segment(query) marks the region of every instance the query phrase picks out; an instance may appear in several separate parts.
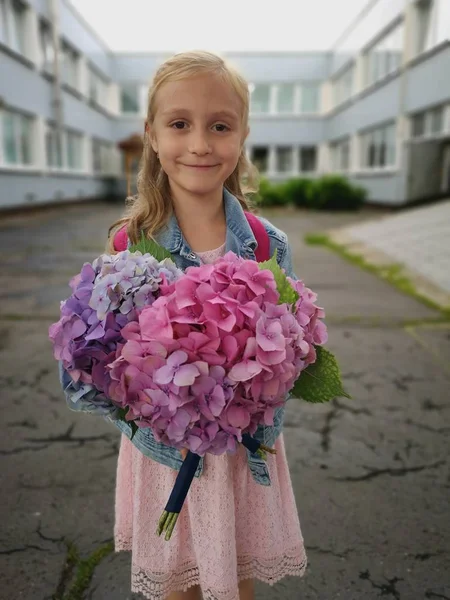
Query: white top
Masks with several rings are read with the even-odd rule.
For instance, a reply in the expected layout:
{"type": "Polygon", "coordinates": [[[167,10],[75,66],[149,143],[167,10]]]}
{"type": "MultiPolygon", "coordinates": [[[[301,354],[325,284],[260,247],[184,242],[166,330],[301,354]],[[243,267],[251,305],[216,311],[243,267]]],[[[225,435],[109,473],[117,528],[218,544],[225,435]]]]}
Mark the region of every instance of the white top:
{"type": "Polygon", "coordinates": [[[196,254],[200,260],[204,264],[210,264],[225,254],[226,242],[218,248],[212,250],[201,252],[196,252],[196,254]]]}

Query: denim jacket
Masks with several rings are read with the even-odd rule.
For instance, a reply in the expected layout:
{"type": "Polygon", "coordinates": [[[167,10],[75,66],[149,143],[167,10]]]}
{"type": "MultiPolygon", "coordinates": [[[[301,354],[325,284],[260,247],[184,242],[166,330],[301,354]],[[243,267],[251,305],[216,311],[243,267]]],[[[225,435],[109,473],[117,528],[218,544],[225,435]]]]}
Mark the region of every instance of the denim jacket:
{"type": "MultiPolygon", "coordinates": [[[[126,423],[115,418],[115,410],[111,408],[106,398],[91,385],[73,381],[60,362],[59,370],[61,383],[70,410],[100,414],[113,423],[122,433],[131,439],[131,427],[126,423]]],[[[256,240],[239,201],[224,187],[224,204],[227,228],[226,239],[226,252],[231,251],[247,259],[255,260],[256,240]]],[[[166,226],[155,235],[155,240],[172,254],[175,262],[180,269],[184,270],[190,266],[199,266],[200,262],[195,253],[191,250],[183,236],[174,213],[166,226]]],[[[132,442],[143,454],[156,461],[177,470],[181,468],[182,458],[178,450],[156,441],[150,429],[144,428],[137,431],[133,438],[132,442]]],[[[277,250],[277,261],[289,276],[296,278],[292,270],[291,253],[286,234],[272,225],[267,219],[259,217],[267,232],[270,242],[270,256],[277,250]]],[[[273,446],[283,427],[285,408],[284,405],[275,411],[273,426],[259,426],[254,437],[269,446],[273,446]]],[[[247,450],[248,463],[254,480],[261,485],[270,486],[270,476],[265,462],[247,450]]],[[[203,470],[203,459],[201,459],[195,476],[199,477],[203,470]]]]}

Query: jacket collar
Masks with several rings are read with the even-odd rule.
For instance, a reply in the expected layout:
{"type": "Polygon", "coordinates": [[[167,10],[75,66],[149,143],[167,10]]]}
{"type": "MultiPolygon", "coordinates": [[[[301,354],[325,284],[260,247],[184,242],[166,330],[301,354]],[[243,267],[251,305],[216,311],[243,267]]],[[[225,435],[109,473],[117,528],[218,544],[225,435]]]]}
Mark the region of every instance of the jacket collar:
{"type": "MultiPolygon", "coordinates": [[[[240,203],[237,198],[233,195],[224,187],[223,192],[223,197],[225,212],[227,229],[226,240],[226,251],[232,251],[240,255],[247,255],[252,256],[257,246],[257,242],[240,203]]],[[[173,212],[166,226],[155,234],[155,241],[172,253],[178,253],[185,257],[192,258],[193,254],[191,250],[183,236],[176,217],[173,212]]]]}

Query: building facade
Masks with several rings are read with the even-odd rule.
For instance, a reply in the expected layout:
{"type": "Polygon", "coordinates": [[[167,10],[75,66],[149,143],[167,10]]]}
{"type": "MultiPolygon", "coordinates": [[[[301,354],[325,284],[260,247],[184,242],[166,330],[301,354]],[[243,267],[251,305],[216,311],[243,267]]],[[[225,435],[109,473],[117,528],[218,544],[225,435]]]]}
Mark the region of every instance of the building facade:
{"type": "MultiPolygon", "coordinates": [[[[367,188],[370,201],[397,206],[416,200],[450,194],[450,0],[379,0],[370,2],[329,52],[269,53],[229,53],[224,56],[248,78],[251,95],[250,134],[246,148],[250,158],[269,179],[278,181],[297,176],[313,177],[336,171],[367,188]]],[[[143,132],[148,85],[157,67],[171,53],[123,54],[111,53],[67,0],[0,0],[0,209],[105,196],[111,193],[125,193],[123,162],[117,143],[133,134],[143,132]]]]}

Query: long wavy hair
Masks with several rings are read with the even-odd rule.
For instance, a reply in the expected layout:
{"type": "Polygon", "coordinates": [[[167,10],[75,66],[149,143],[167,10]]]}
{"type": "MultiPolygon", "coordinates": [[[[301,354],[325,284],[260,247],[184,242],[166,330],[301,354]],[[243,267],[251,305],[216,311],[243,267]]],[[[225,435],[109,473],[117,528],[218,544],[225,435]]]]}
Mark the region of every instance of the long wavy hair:
{"type": "MultiPolygon", "coordinates": [[[[110,227],[106,252],[114,252],[113,244],[114,234],[126,224],[129,239],[133,243],[137,243],[141,237],[141,230],[149,239],[166,224],[173,211],[168,178],[162,167],[146,133],[144,138],[143,152],[140,161],[137,182],[137,195],[126,199],[126,208],[123,216],[110,227]]],[[[215,74],[232,87],[240,99],[242,110],[242,130],[247,131],[249,114],[249,92],[247,80],[231,65],[217,55],[206,51],[192,51],[177,54],[163,63],[156,72],[148,93],[147,123],[151,126],[154,120],[156,108],[155,101],[158,90],[167,82],[178,81],[202,74],[215,74]]],[[[251,209],[247,195],[256,192],[258,187],[258,174],[256,169],[246,156],[243,146],[236,167],[224,183],[228,191],[236,197],[245,210],[251,209]]]]}

